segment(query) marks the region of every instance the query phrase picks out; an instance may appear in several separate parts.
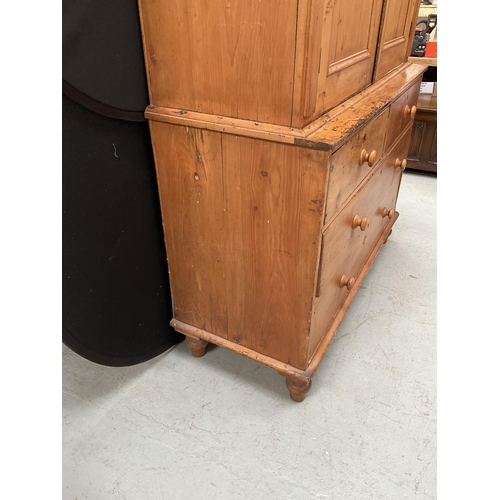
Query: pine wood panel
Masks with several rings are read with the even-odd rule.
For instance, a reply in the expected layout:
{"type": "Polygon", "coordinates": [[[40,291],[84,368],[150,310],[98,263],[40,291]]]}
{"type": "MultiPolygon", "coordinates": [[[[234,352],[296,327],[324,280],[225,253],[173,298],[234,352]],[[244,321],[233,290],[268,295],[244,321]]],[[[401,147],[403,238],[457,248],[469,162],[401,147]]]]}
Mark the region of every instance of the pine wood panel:
{"type": "Polygon", "coordinates": [[[294,72],[297,0],[282,2],[223,0],[139,0],[144,46],[151,105],[176,108],[290,126],[292,107],[292,96],[294,72]]]}
{"type": "Polygon", "coordinates": [[[382,0],[339,0],[335,2],[331,0],[325,0],[325,6],[322,45],[322,60],[320,70],[318,97],[316,112],[317,115],[329,109],[353,95],[371,83],[381,17],[382,5],[382,0]]]}
{"type": "Polygon", "coordinates": [[[221,139],[220,133],[153,122],[149,122],[154,153],[168,260],[174,317],[226,338],[227,334],[227,304],[225,297],[214,303],[215,298],[220,294],[220,283],[225,278],[224,249],[226,226],[224,216],[224,187],[221,181],[223,169],[221,139]]]}
{"type": "Polygon", "coordinates": [[[157,168],[175,319],[301,369],[306,369],[307,340],[316,275],[324,200],[328,153],[305,148],[151,121],[151,128],[157,168]]]}
{"type": "Polygon", "coordinates": [[[407,60],[409,55],[409,47],[413,38],[415,23],[416,12],[415,5],[416,0],[386,0],[383,19],[374,80],[376,81],[407,60]]]}
{"type": "Polygon", "coordinates": [[[227,267],[227,295],[230,301],[228,324],[228,339],[299,368],[306,368],[305,357],[317,263],[327,167],[327,153],[263,141],[224,135],[224,165],[228,224],[230,228],[227,237],[230,247],[228,253],[233,264],[227,267]]]}

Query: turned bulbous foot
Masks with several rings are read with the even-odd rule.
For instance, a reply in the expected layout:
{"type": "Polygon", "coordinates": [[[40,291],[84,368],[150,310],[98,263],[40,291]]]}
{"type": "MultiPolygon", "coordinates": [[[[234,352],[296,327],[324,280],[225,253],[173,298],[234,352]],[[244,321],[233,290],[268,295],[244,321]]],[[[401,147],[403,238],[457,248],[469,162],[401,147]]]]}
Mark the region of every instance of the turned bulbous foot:
{"type": "Polygon", "coordinates": [[[384,244],[387,243],[387,239],[388,240],[392,233],[392,229],[391,229],[384,242],[384,244]]]}
{"type": "Polygon", "coordinates": [[[306,394],[307,394],[311,387],[311,379],[303,382],[298,382],[294,380],[293,381],[287,378],[286,381],[286,385],[290,392],[290,396],[292,400],[298,402],[302,402],[305,398],[306,394]]]}
{"type": "Polygon", "coordinates": [[[186,336],[186,341],[185,339],[186,344],[191,350],[192,355],[195,357],[200,357],[204,356],[208,342],[200,339],[191,338],[186,336]]]}

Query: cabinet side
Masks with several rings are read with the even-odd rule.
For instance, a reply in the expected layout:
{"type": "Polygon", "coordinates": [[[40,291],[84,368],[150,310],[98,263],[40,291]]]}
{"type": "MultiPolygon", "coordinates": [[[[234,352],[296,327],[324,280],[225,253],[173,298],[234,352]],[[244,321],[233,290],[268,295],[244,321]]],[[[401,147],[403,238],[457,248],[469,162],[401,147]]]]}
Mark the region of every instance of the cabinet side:
{"type": "Polygon", "coordinates": [[[275,2],[204,0],[139,0],[143,38],[150,93],[150,104],[154,105],[289,126],[291,117],[297,7],[297,1],[275,2]]]}
{"type": "Polygon", "coordinates": [[[309,332],[318,261],[327,169],[328,153],[286,144],[157,122],[150,122],[156,161],[175,319],[300,369],[306,369],[309,332]]]}

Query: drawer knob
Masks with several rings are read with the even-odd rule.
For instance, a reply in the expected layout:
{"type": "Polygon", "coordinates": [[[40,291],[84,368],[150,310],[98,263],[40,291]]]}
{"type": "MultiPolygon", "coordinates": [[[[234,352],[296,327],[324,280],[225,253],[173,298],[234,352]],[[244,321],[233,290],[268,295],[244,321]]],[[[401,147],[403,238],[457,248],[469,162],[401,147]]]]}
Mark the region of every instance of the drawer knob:
{"type": "Polygon", "coordinates": [[[359,164],[362,165],[366,161],[371,168],[375,163],[377,157],[377,153],[376,150],[372,150],[369,154],[364,148],[361,152],[359,164]]]}
{"type": "Polygon", "coordinates": [[[382,217],[387,217],[390,219],[394,216],[395,210],[393,209],[387,210],[389,209],[385,208],[382,211],[382,217]]]}
{"type": "Polygon", "coordinates": [[[353,219],[352,224],[352,228],[354,229],[359,226],[362,232],[368,227],[369,220],[367,216],[365,216],[361,218],[356,214],[353,219]]]}
{"type": "Polygon", "coordinates": [[[405,159],[401,160],[398,158],[397,157],[394,166],[396,168],[400,167],[402,171],[404,171],[407,165],[407,160],[405,159]]]}
{"type": "Polygon", "coordinates": [[[340,280],[340,288],[347,287],[348,291],[349,290],[353,287],[355,282],[355,278],[353,277],[352,277],[349,279],[344,275],[343,274],[340,280]]]}
{"type": "Polygon", "coordinates": [[[410,106],[409,105],[405,105],[404,110],[404,116],[405,118],[409,115],[411,119],[414,119],[416,115],[417,109],[417,108],[415,105],[410,108],[410,106]]]}

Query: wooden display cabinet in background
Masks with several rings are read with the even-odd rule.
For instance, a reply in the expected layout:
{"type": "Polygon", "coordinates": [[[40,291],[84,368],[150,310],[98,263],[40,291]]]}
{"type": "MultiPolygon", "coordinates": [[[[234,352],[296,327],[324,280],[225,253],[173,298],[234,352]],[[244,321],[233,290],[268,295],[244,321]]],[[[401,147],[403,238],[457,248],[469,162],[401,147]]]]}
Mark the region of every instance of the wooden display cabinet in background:
{"type": "Polygon", "coordinates": [[[412,170],[427,172],[432,173],[437,173],[437,69],[437,61],[435,59],[422,62],[423,66],[430,65],[423,75],[423,81],[434,82],[434,90],[432,94],[420,94],[417,103],[417,108],[407,160],[407,167],[412,170]]]}
{"type": "Polygon", "coordinates": [[[431,95],[420,95],[418,101],[417,108],[407,160],[407,167],[411,169],[437,173],[437,96],[431,95]]]}
{"type": "MultiPolygon", "coordinates": [[[[408,169],[432,173],[437,173],[437,58],[431,57],[410,57],[409,60],[416,64],[420,64],[428,68],[423,76],[423,81],[430,82],[434,82],[434,92],[431,94],[420,94],[417,105],[417,113],[415,118],[408,155],[407,163],[408,169]]],[[[420,4],[418,15],[418,20],[426,20],[429,14],[437,14],[437,5],[426,5],[420,4]]],[[[430,35],[430,41],[437,41],[437,25],[430,35]]]]}

